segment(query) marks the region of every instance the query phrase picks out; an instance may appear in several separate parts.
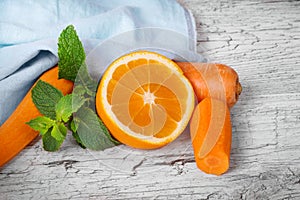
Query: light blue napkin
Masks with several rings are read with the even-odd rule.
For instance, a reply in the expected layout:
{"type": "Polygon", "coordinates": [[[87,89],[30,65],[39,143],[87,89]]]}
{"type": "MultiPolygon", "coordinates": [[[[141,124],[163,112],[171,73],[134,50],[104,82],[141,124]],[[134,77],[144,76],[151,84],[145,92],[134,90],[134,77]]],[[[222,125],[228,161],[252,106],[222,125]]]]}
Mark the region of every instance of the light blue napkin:
{"type": "MultiPolygon", "coordinates": [[[[1,0],[0,3],[0,110],[0,125],[5,121],[14,110],[30,88],[36,79],[45,71],[53,66],[57,63],[57,39],[61,31],[69,24],[73,24],[84,45],[86,53],[88,53],[101,42],[116,35],[139,28],[147,28],[152,27],[175,31],[189,38],[189,44],[180,44],[175,47],[181,50],[196,52],[196,42],[195,25],[193,17],[191,13],[174,0],[67,0],[56,1],[16,0],[1,0]]],[[[135,42],[138,43],[139,38],[137,37],[135,42]]]]}

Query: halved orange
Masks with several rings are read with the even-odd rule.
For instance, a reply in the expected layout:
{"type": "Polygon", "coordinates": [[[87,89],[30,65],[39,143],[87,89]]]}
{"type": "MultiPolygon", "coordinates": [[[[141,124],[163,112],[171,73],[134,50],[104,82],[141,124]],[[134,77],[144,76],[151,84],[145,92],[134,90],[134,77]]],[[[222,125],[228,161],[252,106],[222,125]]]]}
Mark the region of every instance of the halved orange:
{"type": "Polygon", "coordinates": [[[136,148],[149,149],[161,147],[169,143],[178,137],[184,130],[188,123],[194,108],[194,92],[192,87],[177,64],[165,57],[156,53],[145,51],[138,51],[123,56],[114,61],[105,72],[99,84],[96,96],[96,109],[98,114],[113,136],[122,143],[136,148]]]}

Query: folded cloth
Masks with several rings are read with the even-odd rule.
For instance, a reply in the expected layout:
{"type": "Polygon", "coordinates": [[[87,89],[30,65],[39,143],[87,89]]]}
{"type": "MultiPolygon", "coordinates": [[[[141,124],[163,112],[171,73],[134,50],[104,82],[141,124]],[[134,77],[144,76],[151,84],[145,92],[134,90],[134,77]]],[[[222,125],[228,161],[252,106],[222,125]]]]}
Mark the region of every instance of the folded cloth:
{"type": "Polygon", "coordinates": [[[175,31],[189,38],[189,44],[175,46],[179,49],[196,52],[196,42],[195,25],[193,17],[190,12],[174,0],[80,0],[43,1],[29,0],[25,1],[21,0],[0,0],[0,92],[1,96],[0,101],[0,125],[5,121],[14,110],[36,80],[42,73],[56,64],[58,60],[57,55],[57,39],[61,31],[69,24],[73,24],[79,36],[83,42],[86,53],[95,47],[102,41],[121,33],[139,28],[154,27],[175,31]]]}

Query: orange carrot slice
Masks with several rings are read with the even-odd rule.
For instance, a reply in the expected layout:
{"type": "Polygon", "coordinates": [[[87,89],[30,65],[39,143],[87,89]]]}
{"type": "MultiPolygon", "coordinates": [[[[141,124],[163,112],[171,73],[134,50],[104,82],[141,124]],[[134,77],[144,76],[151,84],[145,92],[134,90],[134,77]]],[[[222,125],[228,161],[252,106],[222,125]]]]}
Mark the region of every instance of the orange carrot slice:
{"type": "Polygon", "coordinates": [[[231,128],[230,113],[228,107],[225,102],[216,99],[210,98],[206,98],[198,104],[195,109],[191,120],[190,127],[190,131],[195,158],[198,168],[207,173],[210,174],[220,175],[224,173],[228,170],[230,161],[231,135],[231,128]]]}

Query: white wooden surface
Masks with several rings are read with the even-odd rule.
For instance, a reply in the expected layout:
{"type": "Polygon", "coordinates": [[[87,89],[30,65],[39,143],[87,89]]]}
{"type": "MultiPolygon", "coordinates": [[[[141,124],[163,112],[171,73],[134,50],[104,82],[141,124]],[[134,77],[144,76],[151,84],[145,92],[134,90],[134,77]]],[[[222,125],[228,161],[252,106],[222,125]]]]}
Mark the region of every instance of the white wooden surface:
{"type": "Polygon", "coordinates": [[[150,151],[146,151],[131,149],[125,146],[120,146],[100,152],[92,152],[82,149],[75,145],[73,139],[69,139],[58,153],[48,153],[42,150],[41,141],[37,140],[30,145],[17,157],[0,171],[0,199],[135,199],[300,199],[300,1],[217,1],[179,0],[183,5],[192,10],[196,18],[198,37],[198,49],[211,61],[219,62],[232,66],[239,74],[244,89],[239,101],[232,110],[233,135],[230,171],[219,177],[205,174],[196,167],[188,134],[184,134],[173,143],[161,149],[150,151]]]}

